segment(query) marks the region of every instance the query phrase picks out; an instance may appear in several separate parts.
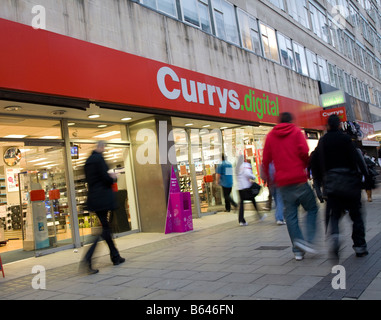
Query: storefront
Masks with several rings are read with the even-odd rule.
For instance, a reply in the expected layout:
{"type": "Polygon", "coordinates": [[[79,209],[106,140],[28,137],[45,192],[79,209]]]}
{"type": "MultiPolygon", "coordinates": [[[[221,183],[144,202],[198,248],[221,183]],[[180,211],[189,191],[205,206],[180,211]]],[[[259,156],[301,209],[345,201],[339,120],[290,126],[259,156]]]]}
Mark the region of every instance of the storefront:
{"type": "MultiPolygon", "coordinates": [[[[115,232],[121,235],[131,231],[164,232],[170,172],[173,165],[178,173],[181,190],[192,192],[193,218],[221,210],[223,201],[220,188],[215,183],[216,166],[220,163],[223,152],[234,165],[238,155],[242,153],[250,160],[255,174],[260,182],[259,171],[265,137],[282,111],[289,111],[295,115],[297,125],[305,129],[311,136],[311,150],[316,142],[318,131],[324,129],[320,115],[320,107],[242,85],[148,59],[12,22],[0,19],[1,41],[8,44],[0,53],[0,144],[4,157],[0,167],[2,214],[6,232],[18,231],[19,249],[36,252],[81,245],[98,225],[94,215],[86,210],[85,201],[87,191],[82,167],[97,140],[106,140],[108,145],[105,155],[111,169],[119,173],[118,186],[119,211],[113,217],[115,232]],[[31,190],[41,190],[34,199],[31,195],[31,190]]],[[[258,199],[267,200],[266,188],[258,199]]]]}

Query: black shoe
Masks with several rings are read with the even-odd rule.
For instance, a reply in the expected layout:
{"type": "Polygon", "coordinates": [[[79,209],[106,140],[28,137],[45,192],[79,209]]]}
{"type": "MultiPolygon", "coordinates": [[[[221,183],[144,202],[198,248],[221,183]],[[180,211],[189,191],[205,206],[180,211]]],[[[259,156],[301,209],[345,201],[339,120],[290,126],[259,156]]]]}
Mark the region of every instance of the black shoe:
{"type": "Polygon", "coordinates": [[[91,262],[87,261],[88,260],[83,260],[81,263],[81,269],[85,272],[89,274],[95,274],[99,272],[99,270],[97,269],[93,269],[92,266],[91,262]]]}
{"type": "Polygon", "coordinates": [[[113,265],[118,265],[125,262],[125,258],[120,257],[119,255],[117,258],[114,258],[112,259],[113,265]]]}
{"type": "Polygon", "coordinates": [[[368,255],[368,251],[363,251],[365,252],[356,253],[356,257],[364,257],[368,255]]]}

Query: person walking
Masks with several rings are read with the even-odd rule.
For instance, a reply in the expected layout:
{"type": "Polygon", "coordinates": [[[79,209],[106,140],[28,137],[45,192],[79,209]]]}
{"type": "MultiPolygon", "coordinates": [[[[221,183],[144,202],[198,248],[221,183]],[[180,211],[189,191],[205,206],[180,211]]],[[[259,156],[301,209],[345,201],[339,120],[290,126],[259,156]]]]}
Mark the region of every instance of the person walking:
{"type": "Polygon", "coordinates": [[[223,153],[222,156],[222,162],[217,168],[217,184],[221,185],[221,186],[223,190],[223,194],[225,201],[225,212],[230,212],[231,210],[231,205],[233,205],[237,210],[238,206],[237,203],[232,199],[231,194],[232,189],[233,185],[233,169],[232,164],[228,161],[227,161],[226,157],[223,153]]]}
{"type": "Polygon", "coordinates": [[[306,252],[311,253],[318,253],[313,244],[315,239],[318,209],[314,193],[308,182],[307,168],[309,164],[309,149],[305,136],[302,132],[293,122],[293,114],[284,111],[279,118],[279,122],[269,133],[266,138],[263,154],[263,169],[266,176],[269,176],[270,164],[273,163],[275,170],[275,176],[274,183],[278,186],[283,200],[284,208],[284,216],[287,224],[287,228],[292,245],[292,250],[295,256],[295,259],[299,261],[303,259],[306,252]],[[300,204],[307,211],[306,220],[306,233],[303,235],[298,219],[298,208],[300,204]]]}
{"type": "MultiPolygon", "coordinates": [[[[344,133],[340,129],[340,118],[336,115],[331,115],[328,119],[327,127],[328,131],[319,141],[318,145],[315,150],[311,168],[313,176],[323,188],[327,204],[327,208],[328,214],[326,224],[330,234],[330,253],[332,258],[339,259],[340,242],[339,235],[339,221],[347,211],[353,223],[352,232],[353,248],[357,257],[362,257],[368,255],[367,245],[365,237],[365,227],[361,207],[361,180],[363,175],[366,182],[370,179],[369,175],[367,171],[366,165],[361,153],[356,147],[350,136],[344,133]],[[331,176],[336,172],[342,172],[341,174],[351,179],[346,183],[331,176]],[[332,186],[331,181],[336,182],[338,182],[339,187],[346,187],[350,185],[347,192],[338,192],[332,186]]],[[[353,132],[352,137],[357,135],[353,132]]]]}
{"type": "Polygon", "coordinates": [[[375,187],[375,183],[376,177],[378,174],[376,170],[375,171],[376,164],[372,159],[367,153],[366,151],[362,150],[362,152],[370,177],[371,178],[367,180],[369,181],[364,182],[364,188],[366,192],[368,202],[372,202],[372,191],[375,187]]]}
{"type": "Polygon", "coordinates": [[[251,193],[250,188],[255,180],[256,179],[252,171],[251,165],[247,162],[245,160],[243,155],[239,155],[237,162],[236,168],[237,190],[238,188],[240,198],[239,215],[238,219],[241,226],[247,226],[248,224],[244,218],[244,201],[248,200],[252,202],[255,209],[260,217],[260,220],[263,221],[267,216],[266,214],[260,215],[255,198],[251,193]]]}
{"type": "MultiPolygon", "coordinates": [[[[115,173],[108,173],[109,169],[108,166],[103,157],[103,153],[106,145],[104,141],[99,141],[96,148],[87,160],[84,167],[86,180],[88,185],[87,207],[89,211],[95,212],[102,225],[102,232],[101,236],[106,242],[109,248],[111,260],[115,266],[125,261],[125,259],[121,257],[117,248],[116,247],[112,238],[111,228],[107,218],[108,212],[116,209],[116,200],[115,195],[112,189],[112,185],[117,182],[117,177],[115,173]]],[[[97,273],[99,270],[92,268],[92,257],[100,237],[99,235],[87,252],[82,263],[87,267],[89,273],[97,273]]]]}

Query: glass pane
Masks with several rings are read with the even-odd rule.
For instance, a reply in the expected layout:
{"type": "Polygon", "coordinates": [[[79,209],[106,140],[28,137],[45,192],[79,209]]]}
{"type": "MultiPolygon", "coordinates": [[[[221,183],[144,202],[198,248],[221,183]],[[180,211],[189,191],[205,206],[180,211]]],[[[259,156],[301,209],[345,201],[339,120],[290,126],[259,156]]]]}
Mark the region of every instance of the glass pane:
{"type": "Polygon", "coordinates": [[[201,26],[202,30],[206,32],[211,33],[211,26],[209,12],[208,5],[204,4],[203,5],[200,1],[199,4],[199,13],[201,22],[201,26]]]}
{"type": "MultiPolygon", "coordinates": [[[[110,170],[118,174],[116,193],[117,209],[113,212],[108,214],[113,233],[121,233],[131,230],[131,219],[128,202],[127,184],[125,168],[126,168],[125,162],[128,156],[129,150],[127,147],[116,147],[111,145],[107,145],[103,156],[110,170]]],[[[78,156],[72,159],[74,173],[76,200],[80,231],[83,243],[91,243],[91,236],[97,235],[100,231],[101,225],[94,212],[89,212],[86,206],[87,194],[88,190],[84,170],[84,166],[88,157],[89,157],[95,148],[95,144],[75,144],[79,151],[78,156]]]]}
{"type": "Polygon", "coordinates": [[[184,17],[184,21],[191,23],[197,26],[200,26],[197,8],[197,0],[188,0],[180,2],[182,3],[182,8],[184,17]]]}
{"type": "Polygon", "coordinates": [[[20,181],[19,196],[22,202],[23,212],[25,217],[24,226],[23,249],[26,251],[36,250],[37,252],[42,250],[70,244],[72,243],[71,220],[70,208],[67,197],[66,172],[64,162],[64,151],[62,147],[53,146],[35,147],[29,147],[22,148],[22,159],[25,160],[20,162],[20,181]]]}
{"type": "Polygon", "coordinates": [[[91,122],[68,122],[70,138],[74,139],[78,139],[105,140],[115,142],[122,140],[122,137],[125,137],[125,133],[126,127],[123,125],[119,125],[91,122]]]}
{"type": "Polygon", "coordinates": [[[25,119],[23,118],[1,117],[0,124],[0,138],[10,138],[19,139],[23,138],[28,139],[62,139],[61,131],[60,122],[55,120],[25,119]]]}
{"type": "Polygon", "coordinates": [[[164,12],[173,16],[177,16],[177,12],[176,7],[175,0],[161,0],[157,1],[158,5],[158,9],[164,12]]]}
{"type": "Polygon", "coordinates": [[[223,6],[223,11],[224,19],[226,34],[227,37],[226,40],[238,44],[239,42],[238,30],[234,8],[233,6],[224,1],[222,2],[223,6]]]}

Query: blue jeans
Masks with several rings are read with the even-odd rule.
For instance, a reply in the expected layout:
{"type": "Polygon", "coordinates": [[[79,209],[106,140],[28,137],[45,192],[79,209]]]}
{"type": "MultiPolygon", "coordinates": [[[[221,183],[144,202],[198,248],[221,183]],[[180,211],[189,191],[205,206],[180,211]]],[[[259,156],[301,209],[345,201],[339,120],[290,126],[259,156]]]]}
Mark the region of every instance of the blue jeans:
{"type": "Polygon", "coordinates": [[[272,187],[271,189],[271,193],[274,199],[275,205],[276,206],[275,211],[275,220],[278,221],[283,221],[284,219],[284,208],[282,196],[279,188],[275,187],[272,187]]]}
{"type": "MultiPolygon", "coordinates": [[[[304,184],[297,184],[281,187],[280,188],[284,206],[284,215],[287,223],[287,227],[291,242],[294,244],[294,240],[305,240],[310,243],[314,241],[316,230],[316,225],[318,208],[317,205],[314,192],[307,182],[304,184]],[[298,208],[300,204],[307,212],[306,221],[306,233],[304,237],[299,225],[298,216],[298,208]]],[[[296,253],[301,251],[293,245],[293,252],[296,253]]]]}

